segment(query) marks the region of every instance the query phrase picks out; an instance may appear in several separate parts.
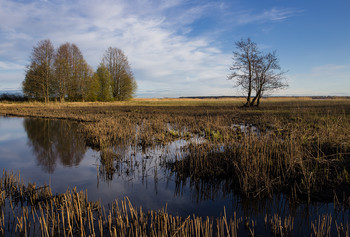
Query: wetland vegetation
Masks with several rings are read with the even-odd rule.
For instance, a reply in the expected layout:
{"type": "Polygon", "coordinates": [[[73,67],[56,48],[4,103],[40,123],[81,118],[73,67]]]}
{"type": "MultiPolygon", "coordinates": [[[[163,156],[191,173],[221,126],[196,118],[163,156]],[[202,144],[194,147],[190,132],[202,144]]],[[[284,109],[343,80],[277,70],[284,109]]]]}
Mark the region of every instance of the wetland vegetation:
{"type": "MultiPolygon", "coordinates": [[[[58,152],[61,161],[71,165],[80,162],[86,150],[81,144],[67,138],[78,136],[78,140],[99,152],[99,167],[96,174],[102,180],[112,180],[119,176],[128,176],[139,172],[143,178],[148,171],[154,178],[154,183],[158,182],[159,173],[163,171],[174,185],[174,193],[180,195],[189,186],[195,201],[230,198],[238,200],[251,211],[255,205],[260,206],[268,200],[286,211],[266,212],[257,219],[248,215],[238,216],[234,210],[228,213],[222,207],[222,215],[214,217],[196,214],[183,216],[170,213],[171,207],[160,210],[150,210],[145,206],[135,208],[127,198],[112,202],[108,208],[99,202],[89,202],[85,192],[69,190],[65,193],[53,195],[49,186],[31,188],[34,184],[22,184],[19,177],[5,171],[1,182],[2,200],[1,233],[34,233],[66,235],[78,234],[89,235],[115,234],[119,236],[127,235],[180,236],[223,236],[243,233],[251,235],[268,234],[284,236],[305,234],[316,236],[332,235],[349,236],[350,178],[350,99],[313,100],[309,98],[275,98],[265,100],[259,107],[242,107],[244,99],[220,99],[202,100],[191,99],[135,100],[124,102],[96,103],[0,103],[0,115],[51,119],[74,122],[78,135],[71,134],[68,126],[55,130],[56,122],[47,122],[47,126],[56,131],[55,136],[64,142],[54,146],[48,141],[35,138],[30,139],[38,154],[49,157],[41,148],[50,146],[60,151],[60,146],[70,147],[70,152],[58,152]],[[309,216],[306,226],[299,230],[300,214],[298,221],[292,211],[303,206],[309,213],[314,203],[332,205],[331,209],[309,216]],[[180,149],[171,152],[171,144],[181,144],[180,149]],[[286,202],[277,205],[279,196],[286,202]],[[74,161],[64,159],[73,155],[74,161]],[[11,216],[7,222],[3,217],[7,215],[11,216]]],[[[24,122],[29,137],[32,129],[37,130],[44,125],[24,122]]]]}

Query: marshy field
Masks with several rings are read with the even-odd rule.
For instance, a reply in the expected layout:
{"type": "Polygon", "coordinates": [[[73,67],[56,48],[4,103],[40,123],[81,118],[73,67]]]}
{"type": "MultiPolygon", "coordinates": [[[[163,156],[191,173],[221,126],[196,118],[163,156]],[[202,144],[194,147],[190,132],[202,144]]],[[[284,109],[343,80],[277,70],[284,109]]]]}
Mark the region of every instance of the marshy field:
{"type": "Polygon", "coordinates": [[[343,98],[329,99],[306,98],[271,98],[263,99],[260,107],[242,107],[244,99],[137,99],[125,102],[85,103],[52,103],[24,102],[20,103],[0,102],[0,162],[3,172],[0,182],[0,234],[19,236],[110,236],[312,236],[349,236],[350,186],[350,99],[343,98]]]}

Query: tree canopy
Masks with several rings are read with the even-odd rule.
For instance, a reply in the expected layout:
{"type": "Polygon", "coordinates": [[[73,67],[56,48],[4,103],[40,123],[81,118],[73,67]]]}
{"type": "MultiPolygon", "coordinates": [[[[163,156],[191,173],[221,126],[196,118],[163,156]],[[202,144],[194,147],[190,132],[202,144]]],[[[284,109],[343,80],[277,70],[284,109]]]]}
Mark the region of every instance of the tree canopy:
{"type": "Polygon", "coordinates": [[[38,42],[37,46],[33,47],[31,58],[30,56],[31,63],[27,66],[25,79],[23,83],[23,91],[26,96],[33,98],[39,99],[48,102],[50,97],[54,96],[53,80],[54,82],[54,73],[53,66],[55,53],[54,48],[50,40],[43,40],[38,42]]]}
{"type": "Polygon", "coordinates": [[[109,47],[106,51],[102,61],[95,73],[85,60],[81,51],[76,44],[67,43],[60,45],[56,51],[50,40],[48,39],[39,42],[33,49],[30,59],[30,64],[27,66],[25,79],[22,84],[22,88],[25,95],[32,99],[47,101],[59,99],[62,102],[66,100],[73,101],[93,101],[98,100],[102,101],[123,100],[131,99],[135,94],[137,86],[136,82],[126,56],[121,49],[109,47]]]}
{"type": "Polygon", "coordinates": [[[105,52],[103,57],[102,62],[106,67],[110,74],[111,78],[112,95],[115,100],[126,100],[132,98],[132,97],[136,91],[137,87],[134,77],[129,64],[126,56],[122,50],[118,48],[109,47],[105,52]]]}

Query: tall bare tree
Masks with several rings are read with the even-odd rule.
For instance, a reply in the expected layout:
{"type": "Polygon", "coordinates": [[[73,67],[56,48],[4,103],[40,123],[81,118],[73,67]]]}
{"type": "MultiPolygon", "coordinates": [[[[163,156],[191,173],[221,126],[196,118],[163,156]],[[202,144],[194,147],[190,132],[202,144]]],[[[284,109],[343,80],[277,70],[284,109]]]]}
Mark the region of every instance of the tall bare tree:
{"type": "Polygon", "coordinates": [[[242,39],[236,43],[237,51],[233,51],[233,65],[229,68],[232,72],[228,77],[229,80],[235,80],[235,87],[241,87],[247,94],[247,100],[244,106],[251,106],[255,105],[259,106],[261,97],[266,93],[287,87],[288,85],[285,79],[284,72],[282,71],[275,51],[271,53],[264,53],[260,51],[255,43],[249,38],[245,40],[242,39]],[[252,94],[255,90],[255,95],[252,99],[252,94]]]}
{"type": "Polygon", "coordinates": [[[109,47],[105,52],[103,57],[102,62],[107,68],[112,78],[112,88],[113,98],[116,100],[126,100],[132,98],[137,89],[137,85],[132,72],[126,56],[122,50],[118,48],[109,47]]]}
{"type": "Polygon", "coordinates": [[[253,88],[254,78],[254,74],[253,69],[257,63],[259,59],[259,51],[257,45],[249,38],[246,40],[242,39],[236,42],[237,51],[233,51],[233,64],[229,69],[233,71],[228,77],[229,80],[235,80],[235,86],[240,87],[247,93],[247,97],[246,106],[251,106],[251,96],[253,88]]]}
{"type": "Polygon", "coordinates": [[[33,47],[31,58],[30,56],[31,63],[27,66],[25,79],[23,83],[23,90],[24,94],[30,97],[37,99],[42,99],[47,103],[54,92],[53,87],[53,66],[55,53],[54,48],[50,40],[46,39],[38,42],[37,46],[33,47]]]}
{"type": "Polygon", "coordinates": [[[269,93],[279,89],[282,89],[288,87],[285,76],[285,72],[281,70],[278,59],[276,55],[276,51],[272,51],[274,52],[261,55],[258,62],[253,69],[254,73],[254,80],[255,96],[252,101],[252,104],[256,103],[257,106],[259,106],[261,97],[266,93],[269,93]]]}

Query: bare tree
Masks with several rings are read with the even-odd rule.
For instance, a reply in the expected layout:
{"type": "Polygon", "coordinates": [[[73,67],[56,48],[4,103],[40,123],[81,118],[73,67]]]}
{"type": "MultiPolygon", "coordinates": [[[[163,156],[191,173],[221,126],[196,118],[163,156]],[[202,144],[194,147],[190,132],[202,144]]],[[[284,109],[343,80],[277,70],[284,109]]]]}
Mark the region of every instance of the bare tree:
{"type": "Polygon", "coordinates": [[[233,71],[228,77],[229,80],[235,80],[235,87],[241,87],[247,94],[247,100],[245,104],[247,106],[252,106],[255,104],[259,106],[261,97],[265,94],[280,89],[282,89],[288,86],[284,76],[285,72],[281,71],[278,59],[275,52],[265,54],[259,51],[257,45],[249,38],[245,40],[242,39],[236,43],[237,51],[234,51],[233,64],[229,69],[233,71]],[[255,97],[252,98],[253,91],[255,91],[255,97]]]}
{"type": "Polygon", "coordinates": [[[288,87],[288,85],[285,79],[285,72],[281,70],[278,59],[276,55],[276,51],[271,52],[273,53],[268,53],[264,55],[261,55],[258,62],[253,69],[255,77],[254,78],[254,86],[256,94],[252,101],[252,106],[256,101],[256,105],[259,106],[261,97],[266,93],[269,93],[279,89],[282,89],[288,87]]]}
{"type": "Polygon", "coordinates": [[[25,79],[23,83],[23,90],[24,94],[30,97],[37,99],[42,99],[46,102],[48,102],[51,95],[53,95],[53,66],[55,51],[54,53],[54,48],[50,40],[49,39],[38,42],[37,46],[33,48],[32,54],[30,58],[31,62],[27,67],[25,79]]]}
{"type": "Polygon", "coordinates": [[[104,55],[102,60],[102,64],[104,64],[108,70],[112,78],[112,88],[113,98],[117,100],[126,100],[132,98],[136,90],[137,86],[127,58],[122,49],[109,47],[106,51],[104,55]]]}
{"type": "Polygon", "coordinates": [[[259,52],[256,44],[249,38],[246,40],[242,39],[235,43],[238,50],[233,52],[233,64],[229,69],[233,71],[228,77],[229,80],[235,80],[235,86],[240,87],[247,93],[247,97],[246,106],[251,106],[251,96],[253,88],[254,79],[254,75],[253,68],[256,67],[257,62],[259,59],[259,52]]]}

